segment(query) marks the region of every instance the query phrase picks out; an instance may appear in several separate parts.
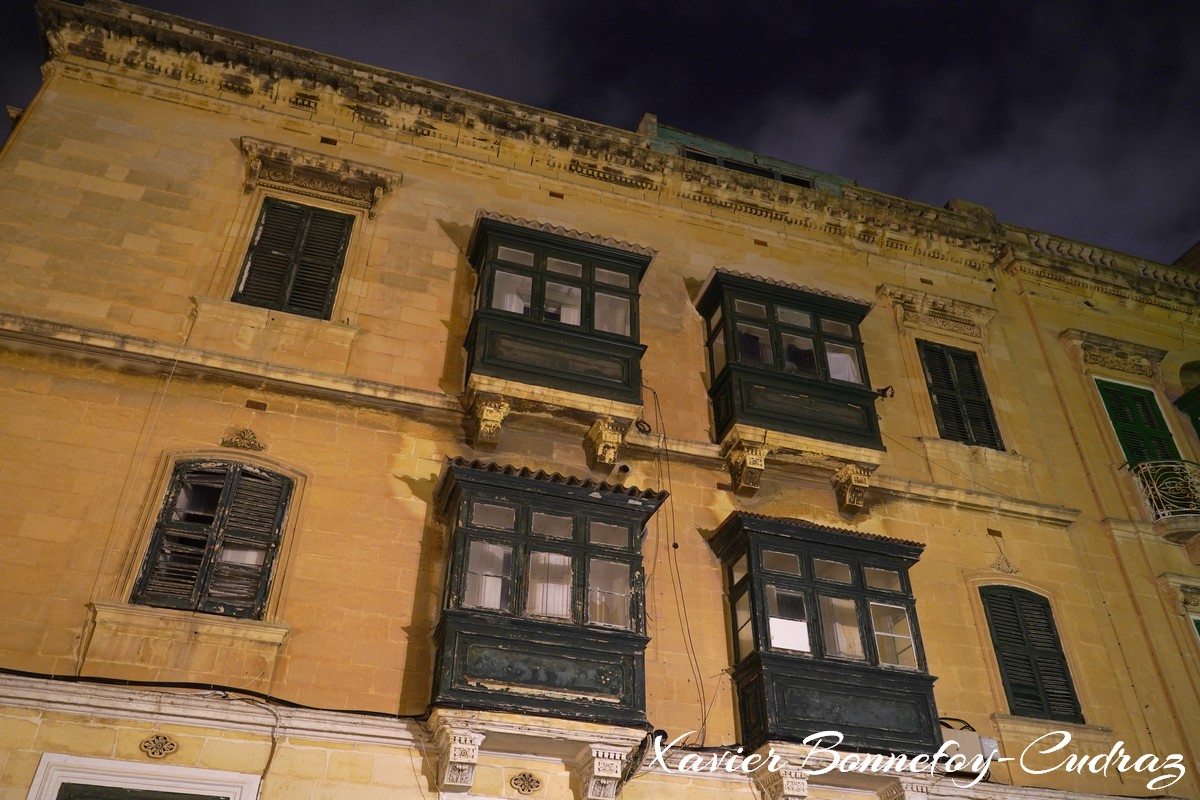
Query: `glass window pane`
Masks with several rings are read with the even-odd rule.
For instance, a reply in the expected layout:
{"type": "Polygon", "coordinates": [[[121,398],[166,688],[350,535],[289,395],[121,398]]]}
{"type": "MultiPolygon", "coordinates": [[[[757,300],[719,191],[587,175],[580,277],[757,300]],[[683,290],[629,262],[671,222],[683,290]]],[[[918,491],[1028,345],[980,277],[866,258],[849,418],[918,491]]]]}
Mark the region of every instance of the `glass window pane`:
{"type": "Polygon", "coordinates": [[[863,660],[865,656],[859,629],[855,600],[846,598],[838,598],[819,595],[819,608],[826,651],[827,655],[863,660]]]}
{"type": "Polygon", "coordinates": [[[532,290],[532,277],[501,271],[496,271],[494,275],[493,290],[490,304],[492,308],[528,316],[530,314],[532,290]]]}
{"type": "Polygon", "coordinates": [[[589,572],[588,618],[591,623],[626,628],[630,627],[631,568],[628,564],[597,559],[589,559],[589,572]]]}
{"type": "Polygon", "coordinates": [[[509,247],[503,246],[499,246],[497,252],[497,258],[521,265],[530,266],[534,266],[534,253],[509,247]]]}
{"type": "Polygon", "coordinates": [[[629,547],[629,532],[628,527],[595,521],[589,521],[589,542],[622,547],[629,547]]]}
{"type": "Polygon", "coordinates": [[[764,569],[797,576],[801,575],[801,568],[799,556],[793,553],[783,553],[764,549],[761,556],[764,569]]]}
{"type": "Polygon", "coordinates": [[[764,305],[744,300],[735,300],[734,305],[734,310],[737,315],[760,319],[766,319],[766,308],[764,305]]]}
{"type": "Polygon", "coordinates": [[[546,271],[568,275],[575,277],[582,277],[582,265],[578,263],[563,260],[558,258],[548,257],[546,264],[546,271]]]}
{"type": "Polygon", "coordinates": [[[862,383],[861,371],[857,352],[854,347],[826,342],[825,348],[829,367],[829,374],[832,379],[856,383],[862,383]]]}
{"type": "Polygon", "coordinates": [[[782,333],[781,338],[784,360],[783,364],[785,372],[808,374],[815,374],[817,370],[815,348],[812,339],[794,334],[782,333]]]}
{"type": "Polygon", "coordinates": [[[849,337],[853,337],[853,329],[851,325],[841,322],[832,321],[827,319],[821,319],[820,324],[821,330],[826,333],[849,337]]]}
{"type": "Polygon", "coordinates": [[[594,294],[595,302],[595,321],[594,326],[596,330],[629,336],[631,329],[630,304],[628,299],[598,292],[594,294]]]}
{"type": "Polygon", "coordinates": [[[906,608],[872,602],[870,608],[876,643],[881,664],[888,664],[910,668],[917,668],[917,663],[913,639],[906,608]]]}
{"type": "Polygon", "coordinates": [[[515,509],[507,507],[479,502],[474,502],[472,508],[472,521],[475,526],[485,527],[503,530],[513,530],[515,526],[515,509]]]}
{"type": "Polygon", "coordinates": [[[714,311],[708,322],[708,329],[709,333],[719,328],[723,319],[722,309],[719,305],[714,311]]]}
{"type": "Polygon", "coordinates": [[[507,611],[510,607],[512,587],[512,551],[510,547],[495,543],[473,540],[469,548],[466,586],[462,603],[464,607],[497,609],[507,611]]]}
{"type": "Polygon", "coordinates": [[[852,578],[849,564],[821,559],[814,559],[814,571],[815,577],[825,580],[834,581],[842,583],[852,583],[852,578]]]}
{"type": "Polygon", "coordinates": [[[812,318],[811,313],[783,307],[776,307],[776,315],[779,322],[790,325],[794,325],[806,328],[812,328],[812,318]]]}
{"type": "Polygon", "coordinates": [[[531,524],[532,532],[553,538],[568,539],[573,538],[573,521],[571,517],[538,512],[533,512],[531,524]]]}
{"type": "Polygon", "coordinates": [[[866,585],[871,588],[895,591],[902,591],[902,586],[900,576],[898,572],[891,570],[882,569],[873,567],[864,567],[864,573],[866,585]]]}
{"type": "Polygon", "coordinates": [[[731,567],[731,585],[735,584],[743,578],[747,573],[747,557],[742,554],[731,567]]]}
{"type": "Polygon", "coordinates": [[[628,274],[611,270],[596,268],[594,272],[596,282],[625,288],[629,288],[630,284],[630,278],[628,274]]]}
{"type": "Polygon", "coordinates": [[[733,610],[733,620],[735,631],[735,657],[739,661],[755,650],[749,600],[749,592],[745,591],[735,602],[733,610]]]}
{"type": "Polygon", "coordinates": [[[801,593],[784,590],[768,585],[766,591],[770,644],[774,648],[805,652],[810,652],[809,632],[806,617],[804,599],[801,593]]]}
{"type": "Polygon", "coordinates": [[[582,290],[578,287],[546,282],[543,318],[548,321],[554,321],[577,326],[581,323],[581,302],[582,290]]]}
{"type": "Polygon", "coordinates": [[[573,617],[571,597],[573,570],[571,557],[564,554],[541,552],[531,552],[529,558],[529,565],[527,578],[528,588],[526,603],[526,611],[528,615],[533,616],[569,619],[573,617]]]}
{"type": "Polygon", "coordinates": [[[711,345],[714,377],[724,368],[727,362],[725,335],[722,330],[715,335],[711,345]]]}
{"type": "Polygon", "coordinates": [[[264,545],[238,544],[226,542],[221,549],[219,561],[225,563],[231,563],[252,566],[261,566],[265,563],[266,549],[264,545]]]}
{"type": "Polygon", "coordinates": [[[772,350],[768,330],[763,328],[740,323],[737,326],[737,350],[740,361],[751,363],[760,363],[769,365],[773,363],[772,350]]]}
{"type": "Polygon", "coordinates": [[[183,478],[172,515],[173,520],[207,525],[214,521],[217,509],[226,479],[226,474],[224,470],[208,472],[190,472],[183,478]]]}

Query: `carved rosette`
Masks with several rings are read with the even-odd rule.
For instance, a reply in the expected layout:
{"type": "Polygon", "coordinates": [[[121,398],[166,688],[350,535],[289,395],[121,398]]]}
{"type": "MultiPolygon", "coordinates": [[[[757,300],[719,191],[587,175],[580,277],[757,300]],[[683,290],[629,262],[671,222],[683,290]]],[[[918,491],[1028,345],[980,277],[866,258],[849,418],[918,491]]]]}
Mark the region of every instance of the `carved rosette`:
{"type": "Polygon", "coordinates": [[[511,410],[511,403],[503,396],[491,394],[476,394],[472,400],[469,411],[470,439],[473,447],[491,447],[497,444],[503,422],[511,410]]]}
{"type": "Polygon", "coordinates": [[[439,760],[438,765],[438,784],[440,792],[469,792],[472,786],[480,748],[485,736],[472,730],[444,725],[438,728],[436,736],[439,760]]]}
{"type": "Polygon", "coordinates": [[[580,755],[576,761],[574,771],[579,787],[579,800],[612,800],[616,797],[627,752],[623,749],[606,745],[590,744],[580,755]]]}
{"type": "Polygon", "coordinates": [[[761,475],[766,467],[766,460],[770,453],[770,449],[763,444],[738,441],[728,449],[725,455],[725,459],[728,465],[735,491],[753,491],[758,488],[761,475]]]}
{"type": "Polygon", "coordinates": [[[602,465],[611,466],[616,464],[619,450],[624,441],[627,429],[608,416],[601,416],[594,421],[585,438],[585,443],[591,468],[596,468],[602,465]]]}
{"type": "Polygon", "coordinates": [[[1132,343],[1076,329],[1066,329],[1061,336],[1062,340],[1072,345],[1077,349],[1082,366],[1086,369],[1093,366],[1154,380],[1157,370],[1166,354],[1165,350],[1132,343]]]}
{"type": "Polygon", "coordinates": [[[799,767],[788,764],[781,767],[777,770],[761,769],[755,770],[752,775],[754,781],[765,800],[802,800],[808,797],[808,784],[803,772],[799,767]]]}
{"type": "Polygon", "coordinates": [[[864,506],[866,492],[869,487],[869,471],[857,464],[847,464],[832,475],[831,482],[836,493],[839,509],[846,511],[860,510],[864,506]]]}
{"type": "Polygon", "coordinates": [[[144,740],[140,744],[140,748],[148,757],[156,759],[162,759],[174,752],[177,748],[177,744],[168,737],[162,734],[157,734],[144,740]]]}

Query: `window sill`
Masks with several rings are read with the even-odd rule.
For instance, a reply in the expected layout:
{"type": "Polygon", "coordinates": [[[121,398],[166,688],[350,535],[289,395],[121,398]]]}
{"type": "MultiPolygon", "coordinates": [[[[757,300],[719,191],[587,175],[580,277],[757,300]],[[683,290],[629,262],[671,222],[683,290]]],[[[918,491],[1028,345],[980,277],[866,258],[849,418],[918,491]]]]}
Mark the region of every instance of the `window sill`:
{"type": "Polygon", "coordinates": [[[191,347],[236,356],[306,368],[334,374],[346,374],[353,342],[361,331],[358,327],[223,300],[195,297],[196,317],[188,343],[191,347]]]}
{"type": "Polygon", "coordinates": [[[163,608],[97,601],[92,603],[84,635],[84,644],[79,674],[163,681],[186,681],[234,685],[265,691],[270,683],[278,654],[290,630],[286,625],[163,608]]]}
{"type": "Polygon", "coordinates": [[[917,438],[924,448],[935,483],[959,486],[964,480],[971,486],[986,486],[1002,494],[1017,497],[1036,497],[1039,480],[1034,460],[1016,453],[934,437],[923,436],[917,438]]]}

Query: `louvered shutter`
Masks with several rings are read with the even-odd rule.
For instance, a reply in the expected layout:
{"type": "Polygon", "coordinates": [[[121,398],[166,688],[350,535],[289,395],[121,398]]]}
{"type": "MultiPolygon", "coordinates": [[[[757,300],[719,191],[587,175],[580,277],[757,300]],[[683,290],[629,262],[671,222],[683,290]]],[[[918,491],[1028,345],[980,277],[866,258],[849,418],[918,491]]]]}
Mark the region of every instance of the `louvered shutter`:
{"type": "Polygon", "coordinates": [[[229,469],[226,465],[185,462],[176,466],[167,499],[161,512],[133,598],[134,603],[173,608],[195,609],[201,587],[201,579],[208,567],[211,544],[215,539],[218,512],[229,476],[229,469]]]}
{"type": "Polygon", "coordinates": [[[325,319],[329,318],[353,222],[352,216],[268,197],[264,203],[244,265],[240,284],[232,299],[237,302],[325,319]]]}
{"type": "Polygon", "coordinates": [[[996,449],[1004,449],[1001,440],[975,353],[919,340],[917,344],[941,438],[996,449]]]}
{"type": "Polygon", "coordinates": [[[133,602],[152,606],[187,609],[247,618],[261,617],[292,485],[289,479],[251,466],[224,462],[192,462],[177,464],[172,482],[133,595],[133,602]]]}
{"type": "Polygon", "coordinates": [[[280,538],[284,513],[292,482],[282,477],[243,464],[234,471],[222,509],[217,539],[214,543],[211,565],[198,604],[199,610],[239,617],[259,617],[265,603],[272,567],[280,538]]]}
{"type": "Polygon", "coordinates": [[[1082,723],[1083,719],[1047,599],[1031,592],[1013,587],[983,587],[981,594],[1011,714],[1036,718],[1082,723]]]}
{"type": "Polygon", "coordinates": [[[1127,461],[1131,465],[1152,461],[1178,461],[1180,456],[1160,408],[1152,391],[1124,384],[1097,379],[1096,384],[1127,461]]]}

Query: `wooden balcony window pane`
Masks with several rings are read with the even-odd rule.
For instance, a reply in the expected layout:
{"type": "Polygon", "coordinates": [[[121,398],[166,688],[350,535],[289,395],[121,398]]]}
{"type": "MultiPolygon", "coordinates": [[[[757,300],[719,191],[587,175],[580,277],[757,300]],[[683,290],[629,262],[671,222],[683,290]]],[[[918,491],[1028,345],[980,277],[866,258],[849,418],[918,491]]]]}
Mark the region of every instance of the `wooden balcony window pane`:
{"type": "Polygon", "coordinates": [[[573,539],[573,521],[571,517],[538,512],[533,512],[531,526],[533,532],[548,537],[563,539],[573,539]]]}
{"type": "Polygon", "coordinates": [[[626,527],[592,520],[589,524],[589,542],[621,547],[629,547],[629,532],[626,527]]]}
{"type": "Polygon", "coordinates": [[[497,258],[503,260],[518,264],[525,266],[534,266],[535,257],[533,253],[526,251],[504,246],[499,246],[497,252],[497,258]]]}
{"type": "Polygon", "coordinates": [[[578,278],[582,276],[582,265],[578,263],[568,261],[548,256],[546,264],[546,270],[550,272],[567,275],[578,278]]]}
{"type": "Polygon", "coordinates": [[[631,321],[630,304],[628,299],[599,292],[594,294],[595,308],[595,330],[629,336],[631,329],[631,321]]]}
{"type": "Polygon", "coordinates": [[[739,359],[746,363],[755,363],[767,365],[773,365],[773,358],[770,337],[767,329],[740,323],[737,326],[737,348],[739,359]]]}
{"type": "Polygon", "coordinates": [[[852,326],[846,323],[834,321],[826,319],[822,319],[820,325],[822,332],[840,336],[853,337],[853,330],[852,326]]]}
{"type": "Polygon", "coordinates": [[[793,553],[784,553],[765,549],[762,553],[762,561],[764,569],[775,572],[798,576],[802,574],[799,556],[793,553]]]}
{"type": "Polygon", "coordinates": [[[899,573],[895,571],[871,567],[864,567],[864,574],[866,585],[870,588],[894,591],[902,591],[902,586],[899,573]]]}
{"type": "Polygon", "coordinates": [[[821,559],[814,559],[814,569],[815,577],[825,580],[848,584],[852,582],[852,578],[849,565],[845,563],[821,559]]]}
{"type": "Polygon", "coordinates": [[[753,631],[751,620],[749,592],[744,592],[737,600],[734,605],[734,616],[736,656],[739,661],[744,658],[755,650],[753,631]]]}
{"type": "Polygon", "coordinates": [[[872,602],[870,606],[872,622],[880,663],[916,669],[918,665],[907,610],[901,607],[872,602]]]}
{"type": "Polygon", "coordinates": [[[631,582],[630,568],[629,564],[598,559],[589,559],[588,620],[595,624],[624,628],[630,628],[630,604],[631,582]]]}
{"type": "Polygon", "coordinates": [[[513,530],[515,526],[516,513],[514,508],[479,502],[474,502],[472,509],[472,521],[475,526],[504,530],[513,530]]]}
{"type": "Polygon", "coordinates": [[[848,346],[826,342],[825,346],[829,367],[830,379],[854,383],[862,383],[862,373],[857,352],[855,348],[848,346]]]}
{"type": "Polygon", "coordinates": [[[801,593],[784,590],[768,585],[766,591],[770,643],[772,648],[804,652],[811,652],[809,633],[804,599],[801,593]]]}
{"type": "Polygon", "coordinates": [[[806,328],[812,328],[812,317],[809,312],[783,307],[777,307],[776,312],[777,320],[781,323],[806,328]]]}
{"type": "Polygon", "coordinates": [[[759,319],[767,319],[766,307],[761,304],[739,299],[736,299],[734,305],[735,314],[742,316],[759,319]]]}
{"type": "Polygon", "coordinates": [[[629,288],[630,284],[630,278],[628,274],[624,273],[600,268],[596,268],[594,272],[596,282],[624,288],[629,288]]]}
{"type": "Polygon", "coordinates": [[[512,551],[510,547],[495,543],[475,540],[470,543],[468,558],[467,578],[463,601],[463,607],[483,608],[506,610],[510,608],[512,588],[512,551]]]}
{"type": "Polygon", "coordinates": [[[819,610],[827,655],[860,660],[866,659],[859,628],[856,605],[854,599],[832,597],[824,595],[819,595],[819,610]]]}
{"type": "Polygon", "coordinates": [[[790,373],[815,375],[817,371],[815,347],[812,338],[786,333],[780,335],[784,354],[784,371],[790,373]]]}
{"type": "Polygon", "coordinates": [[[573,567],[571,557],[561,553],[533,552],[529,555],[528,588],[526,603],[526,613],[531,616],[570,619],[573,615],[571,598],[573,578],[573,567]]]}
{"type": "Polygon", "coordinates": [[[543,318],[548,321],[554,321],[576,326],[580,325],[581,320],[582,296],[582,291],[579,287],[547,282],[546,285],[543,318]]]}
{"type": "Polygon", "coordinates": [[[492,308],[526,316],[530,316],[532,297],[532,280],[530,276],[511,273],[497,270],[494,276],[491,304],[492,308]]]}

